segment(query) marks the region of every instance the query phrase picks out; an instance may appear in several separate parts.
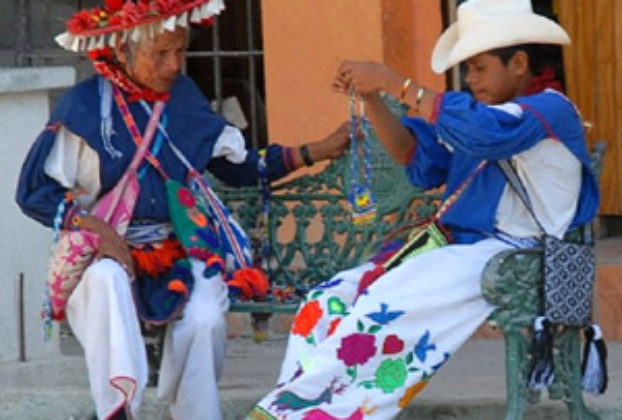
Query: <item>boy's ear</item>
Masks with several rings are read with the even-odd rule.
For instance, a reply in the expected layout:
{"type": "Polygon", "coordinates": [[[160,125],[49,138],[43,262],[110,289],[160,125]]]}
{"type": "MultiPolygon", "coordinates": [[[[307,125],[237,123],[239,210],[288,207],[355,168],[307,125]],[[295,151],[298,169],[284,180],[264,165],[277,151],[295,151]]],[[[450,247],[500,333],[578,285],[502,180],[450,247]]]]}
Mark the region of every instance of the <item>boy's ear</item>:
{"type": "Polygon", "coordinates": [[[523,50],[519,50],[514,54],[510,60],[509,65],[516,75],[523,76],[529,73],[530,71],[529,55],[523,50]]]}

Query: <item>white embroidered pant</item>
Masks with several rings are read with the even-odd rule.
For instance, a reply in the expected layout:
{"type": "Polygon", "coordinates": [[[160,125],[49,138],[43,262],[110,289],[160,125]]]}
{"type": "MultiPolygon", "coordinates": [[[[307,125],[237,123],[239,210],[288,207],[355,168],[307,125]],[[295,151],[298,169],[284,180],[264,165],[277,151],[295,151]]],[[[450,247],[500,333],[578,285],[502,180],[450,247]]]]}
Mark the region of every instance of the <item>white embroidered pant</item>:
{"type": "Polygon", "coordinates": [[[494,308],[483,299],[480,288],[480,277],[485,264],[494,254],[510,247],[497,239],[487,239],[472,245],[451,245],[413,258],[380,277],[356,300],[356,291],[362,273],[374,267],[370,263],[341,273],[311,291],[299,310],[293,325],[277,388],[260,401],[257,408],[249,415],[249,419],[323,420],[342,419],[388,420],[396,416],[458,348],[468,339],[494,308]]]}
{"type": "MultiPolygon", "coordinates": [[[[90,266],[69,299],[67,307],[67,317],[74,333],[84,349],[89,376],[91,391],[95,404],[98,418],[106,419],[124,404],[128,404],[132,413],[137,413],[148,378],[148,368],[144,342],[141,334],[128,277],[119,264],[110,259],[102,259],[90,266]]],[[[203,263],[192,261],[195,284],[191,298],[184,310],[183,318],[170,324],[167,329],[157,391],[158,397],[167,400],[170,404],[172,417],[178,420],[220,420],[221,416],[217,385],[223,363],[226,343],[226,314],[229,304],[226,287],[219,275],[206,279],[202,277],[203,263]]]]}

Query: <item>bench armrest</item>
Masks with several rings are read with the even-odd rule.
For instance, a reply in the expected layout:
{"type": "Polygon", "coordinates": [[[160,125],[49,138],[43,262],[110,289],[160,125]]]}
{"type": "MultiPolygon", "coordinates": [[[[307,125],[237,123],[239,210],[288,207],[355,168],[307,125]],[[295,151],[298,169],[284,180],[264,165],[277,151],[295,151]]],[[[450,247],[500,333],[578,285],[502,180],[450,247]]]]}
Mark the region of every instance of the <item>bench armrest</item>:
{"type": "Polygon", "coordinates": [[[490,259],[483,270],[481,282],[482,292],[484,299],[498,308],[490,318],[491,322],[499,326],[502,330],[507,331],[518,329],[531,325],[534,318],[541,312],[542,292],[542,280],[543,256],[541,247],[531,249],[515,249],[503,251],[497,254],[490,259]]]}

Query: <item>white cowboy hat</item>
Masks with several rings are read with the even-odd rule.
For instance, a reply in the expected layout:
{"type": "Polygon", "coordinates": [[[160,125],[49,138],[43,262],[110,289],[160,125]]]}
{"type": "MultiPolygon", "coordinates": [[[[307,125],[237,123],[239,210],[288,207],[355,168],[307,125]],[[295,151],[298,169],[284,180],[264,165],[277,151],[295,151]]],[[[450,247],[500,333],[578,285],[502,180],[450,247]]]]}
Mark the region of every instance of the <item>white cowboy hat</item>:
{"type": "Polygon", "coordinates": [[[525,44],[556,44],[563,45],[570,44],[570,38],[564,29],[553,21],[533,12],[530,0],[468,0],[458,7],[458,20],[449,26],[437,41],[432,56],[432,70],[437,73],[442,73],[457,64],[471,57],[483,52],[499,48],[525,44]]]}

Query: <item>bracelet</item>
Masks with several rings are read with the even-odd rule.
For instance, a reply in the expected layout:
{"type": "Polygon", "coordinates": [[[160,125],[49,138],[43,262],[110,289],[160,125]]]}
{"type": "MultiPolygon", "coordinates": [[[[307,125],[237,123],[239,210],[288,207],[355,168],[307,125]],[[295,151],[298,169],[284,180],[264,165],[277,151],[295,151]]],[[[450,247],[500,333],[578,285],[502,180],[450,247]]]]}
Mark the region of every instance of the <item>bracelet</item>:
{"type": "Polygon", "coordinates": [[[402,103],[404,102],[407,91],[410,86],[412,82],[412,79],[410,78],[406,78],[403,83],[401,90],[399,99],[402,103]]]}
{"type": "Polygon", "coordinates": [[[415,104],[415,111],[418,112],[421,103],[425,94],[426,90],[423,86],[420,86],[417,91],[416,99],[415,104]]]}
{"type": "Polygon", "coordinates": [[[312,166],[314,163],[313,159],[311,158],[309,150],[308,145],[305,144],[300,147],[299,150],[303,161],[306,166],[312,166]]]}
{"type": "Polygon", "coordinates": [[[71,226],[74,231],[76,231],[80,229],[80,224],[81,226],[83,216],[87,214],[87,212],[83,210],[80,210],[79,212],[74,215],[71,219],[71,226]]]}

